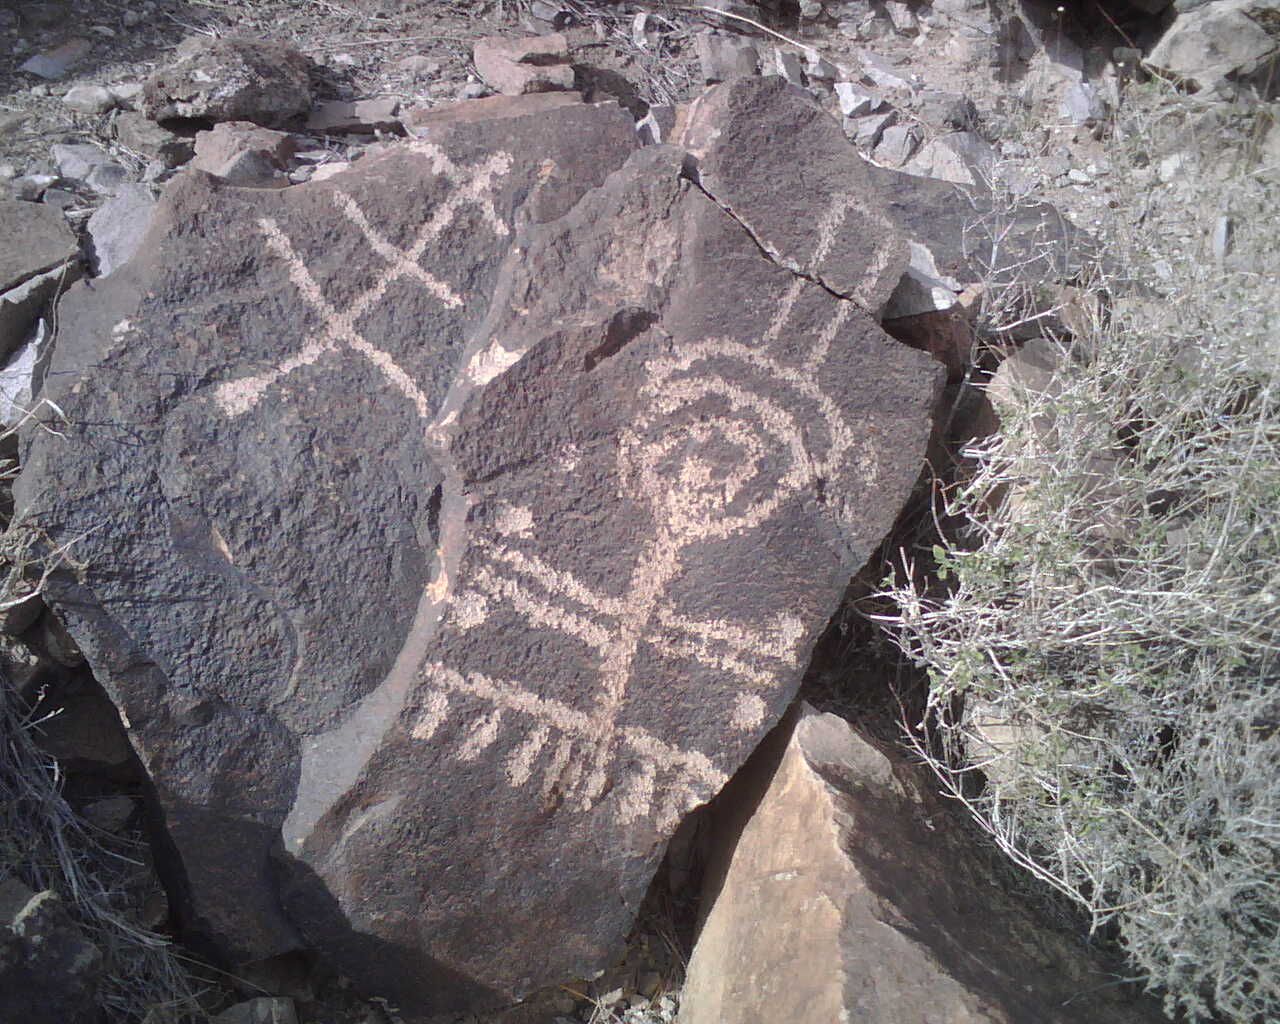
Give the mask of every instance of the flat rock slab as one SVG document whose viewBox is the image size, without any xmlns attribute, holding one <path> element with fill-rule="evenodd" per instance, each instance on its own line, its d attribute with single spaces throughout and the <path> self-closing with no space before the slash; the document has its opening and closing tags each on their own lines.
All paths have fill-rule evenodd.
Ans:
<svg viewBox="0 0 1280 1024">
<path fill-rule="evenodd" d="M 1075 938 L 1036 918 L 973 858 L 950 813 L 924 804 L 905 769 L 856 734 L 848 722 L 801 704 L 794 720 L 769 740 L 720 807 L 717 834 L 725 837 L 709 871 L 703 922 L 683 988 L 679 1024 L 827 1024 L 842 1020 L 897 1024 L 1093 1024 L 1153 1024 L 1162 1018 L 1153 1001 L 1096 982 L 1115 966 L 1090 957 Z M 745 822 L 730 820 L 744 809 L 751 813 Z"/>
<path fill-rule="evenodd" d="M 88 40 L 76 38 L 68 41 L 52 49 L 40 53 L 29 58 L 20 65 L 20 70 L 47 80 L 54 81 L 64 78 L 70 70 L 81 62 L 92 51 L 92 45 Z"/>
<path fill-rule="evenodd" d="M 306 130 L 313 132 L 373 134 L 377 131 L 395 131 L 401 129 L 397 115 L 400 105 L 398 100 L 392 98 L 353 101 L 337 100 L 323 103 L 314 108 L 308 116 Z"/>
<path fill-rule="evenodd" d="M 473 61 L 480 76 L 490 87 L 505 95 L 516 95 L 573 89 L 575 72 L 568 63 L 569 51 L 567 39 L 561 32 L 547 35 L 514 39 L 502 37 L 486 37 L 476 42 L 473 51 Z"/>
<path fill-rule="evenodd" d="M 77 239 L 59 209 L 45 205 L 20 201 L 0 200 L 0 250 L 0 292 L 5 292 L 40 274 L 68 261 L 78 254 Z"/>
<path fill-rule="evenodd" d="M 182 863 L 186 922 L 243 959 L 311 946 L 411 1018 L 505 1003 L 538 987 L 602 970 L 618 952 L 676 824 L 720 789 L 787 707 L 846 584 L 889 529 L 920 472 L 941 372 L 929 358 L 885 336 L 872 316 L 886 262 L 907 244 L 876 211 L 882 200 L 856 165 L 812 189 L 800 232 L 776 236 L 782 258 L 804 268 L 828 268 L 833 251 L 869 270 L 847 299 L 763 253 L 744 221 L 774 232 L 768 211 L 743 198 L 733 212 L 692 176 L 685 148 L 636 146 L 631 120 L 615 105 L 551 105 L 531 96 L 429 121 L 416 141 L 385 147 L 328 180 L 270 193 L 233 188 L 193 171 L 169 185 L 140 255 L 110 278 L 63 301 L 50 394 L 68 414 L 63 439 L 32 431 L 16 496 L 21 514 L 75 545 L 86 574 L 52 581 L 47 593 L 127 718 Z M 758 81 L 744 105 L 783 133 L 796 112 L 790 96 Z M 721 135 L 698 151 L 706 167 L 743 164 L 729 108 Z M 815 158 L 841 130 L 827 120 L 828 137 L 812 134 Z"/>
<path fill-rule="evenodd" d="M 94 271 L 99 276 L 106 276 L 127 262 L 138 250 L 149 227 L 157 202 L 153 188 L 145 184 L 128 184 L 117 195 L 107 201 L 90 216 L 86 229 L 92 244 Z"/>
</svg>

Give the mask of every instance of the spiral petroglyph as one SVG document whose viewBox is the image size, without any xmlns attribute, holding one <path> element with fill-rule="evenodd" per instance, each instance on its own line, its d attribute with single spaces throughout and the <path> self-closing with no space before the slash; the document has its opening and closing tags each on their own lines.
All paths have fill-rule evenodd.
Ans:
<svg viewBox="0 0 1280 1024">
<path fill-rule="evenodd" d="M 644 743 L 618 724 L 642 644 L 673 665 L 687 660 L 716 668 L 743 688 L 724 717 L 732 730 L 753 730 L 765 717 L 765 704 L 756 691 L 768 691 L 797 669 L 805 629 L 797 617 L 784 613 L 765 624 L 698 619 L 682 614 L 668 596 L 669 587 L 683 572 L 682 554 L 691 546 L 756 529 L 804 489 L 858 461 L 862 442 L 838 406 L 816 383 L 833 341 L 850 316 L 853 304 L 841 301 L 800 361 L 788 364 L 777 354 L 804 280 L 798 278 L 755 345 L 714 337 L 646 361 L 640 415 L 622 429 L 616 445 L 616 469 L 622 489 L 647 503 L 651 532 L 624 588 L 616 596 L 604 593 L 536 555 L 536 519 L 528 509 L 501 509 L 490 533 L 471 538 L 481 562 L 452 600 L 450 625 L 464 632 L 481 626 L 497 606 L 507 607 L 536 629 L 550 630 L 591 653 L 599 680 L 592 707 L 576 709 L 543 699 L 517 680 L 483 680 L 434 663 L 423 674 L 438 693 L 464 694 L 492 707 L 471 725 L 455 755 L 465 761 L 499 740 L 506 728 L 528 737 L 511 755 L 506 777 L 510 785 L 527 785 L 537 776 L 579 810 L 591 810 L 611 781 L 621 784 L 617 813 L 629 820 L 652 814 L 659 829 L 669 828 L 685 811 L 713 795 L 723 780 L 700 752 L 676 750 L 649 736 Z M 854 203 L 839 195 L 824 219 L 815 260 L 823 258 Z M 410 729 L 416 738 L 433 737 L 449 710 L 433 698 Z M 627 779 L 609 778 L 623 760 L 636 765 Z M 873 468 L 855 474 L 874 485 Z"/>
</svg>

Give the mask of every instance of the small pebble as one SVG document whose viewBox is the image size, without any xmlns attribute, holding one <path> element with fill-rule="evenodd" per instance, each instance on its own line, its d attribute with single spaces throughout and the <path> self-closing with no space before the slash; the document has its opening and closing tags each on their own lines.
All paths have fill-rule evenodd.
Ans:
<svg viewBox="0 0 1280 1024">
<path fill-rule="evenodd" d="M 141 23 L 144 16 L 135 10 L 127 10 L 122 17 L 122 23 L 124 27 L 129 28 L 135 27 Z"/>
<path fill-rule="evenodd" d="M 465 100 L 482 98 L 488 94 L 489 90 L 483 83 L 477 82 L 468 82 L 462 88 L 459 93 L 459 97 Z"/>
<path fill-rule="evenodd" d="M 40 97 L 48 96 L 50 91 L 48 85 L 43 83 L 37 83 L 31 87 L 30 91 L 33 96 Z"/>
<path fill-rule="evenodd" d="M 1092 179 L 1088 173 L 1077 168 L 1071 168 L 1068 173 L 1067 176 L 1070 181 L 1077 184 L 1088 184 L 1092 183 Z"/>
</svg>

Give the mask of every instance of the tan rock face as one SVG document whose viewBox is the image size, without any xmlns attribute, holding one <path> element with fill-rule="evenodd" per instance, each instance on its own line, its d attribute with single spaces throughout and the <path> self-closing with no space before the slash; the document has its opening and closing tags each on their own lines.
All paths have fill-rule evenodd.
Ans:
<svg viewBox="0 0 1280 1024">
<path fill-rule="evenodd" d="M 1145 1003 L 1136 1003 L 1086 980 L 1087 971 L 1099 971 L 1031 918 L 968 862 L 950 833 L 949 818 L 928 808 L 883 753 L 858 737 L 846 721 L 803 705 L 763 796 L 734 847 L 721 858 L 720 884 L 690 960 L 680 1024 L 830 1024 L 841 1021 L 887 1024 L 1024 1024 L 1028 1022 L 1135 1022 L 1159 1019 Z"/>
</svg>

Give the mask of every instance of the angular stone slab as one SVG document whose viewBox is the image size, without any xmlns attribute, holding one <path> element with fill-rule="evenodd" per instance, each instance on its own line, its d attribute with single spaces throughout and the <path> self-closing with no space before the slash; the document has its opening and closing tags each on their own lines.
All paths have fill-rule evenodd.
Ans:
<svg viewBox="0 0 1280 1024">
<path fill-rule="evenodd" d="M 348 174 L 278 192 L 232 188 L 201 172 L 188 172 L 169 184 L 138 257 L 93 287 L 75 287 L 60 305 L 60 336 L 45 391 L 68 414 L 64 439 L 33 432 L 19 489 L 24 513 L 74 544 L 90 568 L 82 579 L 64 578 L 49 592 L 118 705 L 153 781 L 181 867 L 169 881 L 186 892 L 186 923 L 234 957 L 259 958 L 302 944 L 279 910 L 269 855 L 295 797 L 300 749 L 309 735 L 331 729 L 394 669 L 433 565 L 440 471 L 423 429 L 448 389 L 471 325 L 482 317 L 517 221 L 556 215 L 623 161 L 635 144 L 629 116 L 612 104 L 531 114 L 516 111 L 369 156 Z"/>
<path fill-rule="evenodd" d="M 1078 938 L 1037 917 L 972 853 L 970 837 L 958 830 L 950 812 L 918 792 L 905 768 L 859 737 L 847 721 L 801 704 L 795 717 L 769 739 L 720 806 L 715 835 L 723 839 L 710 867 L 702 923 L 682 993 L 680 1024 L 826 1024 L 843 1020 L 896 1024 L 1019 1024 L 1034 1021 L 1075 1024 L 1153 1024 L 1162 1019 L 1154 1000 L 1098 982 L 1118 966 L 1088 955 Z"/>
<path fill-rule="evenodd" d="M 60 211 L 53 207 L 35 203 L 11 200 L 0 200 L 0 248 L 0 292 L 8 291 L 40 273 L 47 271 L 73 258 L 78 252 L 76 237 Z"/>
<path fill-rule="evenodd" d="M 280 42 L 247 38 L 194 36 L 186 40 L 177 49 L 174 63 L 151 74 L 142 91 L 142 110 L 151 120 L 194 119 L 213 121 L 249 121 L 270 127 L 287 124 L 305 114 L 311 106 L 310 61 L 298 51 Z"/>
<path fill-rule="evenodd" d="M 689 178 L 689 153 L 661 145 L 632 153 L 634 132 L 615 108 L 560 106 L 526 116 L 437 118 L 418 141 L 388 148 L 329 180 L 272 193 L 233 189 L 193 172 L 169 188 L 143 252 L 99 289 L 64 302 L 58 376 L 70 445 L 32 438 L 18 506 L 57 539 L 76 537 L 83 578 L 59 578 L 48 593 L 127 716 L 179 855 L 191 922 L 246 959 L 301 944 L 318 949 L 364 988 L 393 1000 L 406 1020 L 506 1002 L 533 989 L 604 968 L 618 951 L 677 821 L 717 792 L 794 697 L 811 650 L 848 582 L 892 524 L 921 469 L 941 373 L 928 357 L 888 339 L 866 309 L 768 258 L 742 224 Z M 886 247 L 907 246 L 874 216 L 876 193 L 813 189 L 809 237 L 791 242 L 803 265 L 823 266 L 833 250 L 873 267 Z M 783 129 L 793 109 L 761 100 L 753 109 Z M 414 247 L 446 209 L 456 222 Z"/>
</svg>

